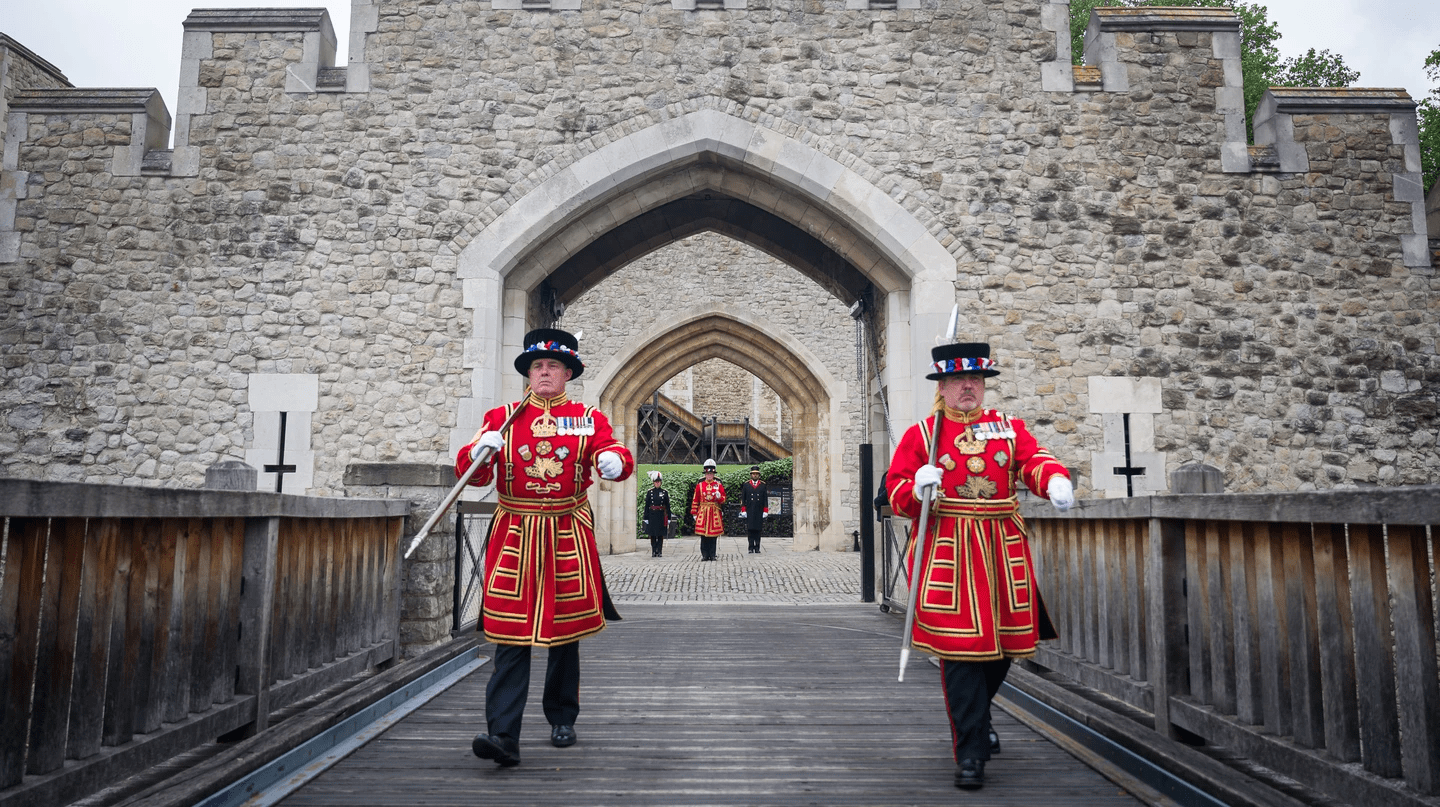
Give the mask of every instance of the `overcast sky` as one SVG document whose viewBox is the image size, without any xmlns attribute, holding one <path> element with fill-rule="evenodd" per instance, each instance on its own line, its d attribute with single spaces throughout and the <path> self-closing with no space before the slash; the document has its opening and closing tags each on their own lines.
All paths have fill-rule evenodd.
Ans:
<svg viewBox="0 0 1440 807">
<path fill-rule="evenodd" d="M 337 38 L 337 67 L 347 60 L 350 8 L 348 0 L 35 0 L 0 0 L 0 30 L 59 68 L 76 87 L 154 87 L 160 91 L 173 117 L 178 81 L 183 22 L 192 8 L 255 7 L 328 7 Z M 1351 68 L 1360 71 L 1359 87 L 1402 87 L 1419 101 L 1437 86 L 1426 78 L 1422 62 L 1430 52 L 1440 47 L 1440 0 L 1261 0 L 1284 37 L 1277 43 L 1283 56 L 1298 56 L 1311 47 L 1340 53 Z"/>
</svg>

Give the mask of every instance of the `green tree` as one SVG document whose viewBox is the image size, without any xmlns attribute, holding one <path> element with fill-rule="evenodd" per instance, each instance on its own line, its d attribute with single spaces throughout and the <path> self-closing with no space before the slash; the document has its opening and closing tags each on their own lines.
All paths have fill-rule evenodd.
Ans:
<svg viewBox="0 0 1440 807">
<path fill-rule="evenodd" d="M 1359 78 L 1359 73 L 1345 65 L 1342 57 L 1327 50 L 1317 51 L 1312 47 L 1306 54 L 1298 58 L 1286 59 L 1280 66 L 1273 80 L 1273 86 L 1302 87 L 1348 87 Z"/>
<path fill-rule="evenodd" d="M 1328 50 L 1317 53 L 1312 49 L 1303 57 L 1282 61 L 1276 43 L 1281 37 L 1277 24 L 1268 20 L 1268 10 L 1264 5 L 1224 0 L 1071 0 L 1072 57 L 1075 64 L 1083 64 L 1083 41 L 1091 9 L 1101 6 L 1130 6 L 1231 7 L 1241 19 L 1242 71 L 1247 124 L 1247 130 L 1251 129 L 1254 113 L 1263 94 L 1271 86 L 1284 86 L 1283 76 L 1324 78 L 1322 86 L 1349 86 L 1359 75 L 1345 65 L 1341 56 L 1332 54 Z"/>
<path fill-rule="evenodd" d="M 1420 147 L 1425 190 L 1427 195 L 1440 177 L 1440 47 L 1429 54 L 1424 64 L 1427 77 L 1436 84 L 1428 98 L 1421 100 L 1418 108 Z M 1439 235 L 1432 233 L 1432 237 Z"/>
</svg>

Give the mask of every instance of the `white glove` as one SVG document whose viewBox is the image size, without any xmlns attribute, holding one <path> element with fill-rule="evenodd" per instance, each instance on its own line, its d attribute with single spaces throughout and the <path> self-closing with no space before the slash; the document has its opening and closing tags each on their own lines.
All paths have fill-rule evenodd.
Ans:
<svg viewBox="0 0 1440 807">
<path fill-rule="evenodd" d="M 922 500 L 933 497 L 933 491 L 939 487 L 943 476 L 943 470 L 937 466 L 928 464 L 917 469 L 915 477 L 916 500 Z"/>
<path fill-rule="evenodd" d="M 596 457 L 595 465 L 604 480 L 615 480 L 623 473 L 624 465 L 620 456 L 616 452 L 607 451 L 601 453 Z"/>
<path fill-rule="evenodd" d="M 490 431 L 483 434 L 473 445 L 470 453 L 470 457 L 472 461 L 477 459 L 481 451 L 485 448 L 491 448 L 493 453 L 497 454 L 504 448 L 505 440 L 502 432 L 498 431 Z"/>
<path fill-rule="evenodd" d="M 1051 477 L 1047 485 L 1047 494 L 1052 503 L 1057 510 L 1066 511 L 1075 505 L 1073 485 L 1068 478 L 1057 475 Z"/>
<path fill-rule="evenodd" d="M 747 516 L 747 512 L 746 510 L 742 508 L 739 514 L 740 519 L 741 518 L 746 518 Z"/>
</svg>

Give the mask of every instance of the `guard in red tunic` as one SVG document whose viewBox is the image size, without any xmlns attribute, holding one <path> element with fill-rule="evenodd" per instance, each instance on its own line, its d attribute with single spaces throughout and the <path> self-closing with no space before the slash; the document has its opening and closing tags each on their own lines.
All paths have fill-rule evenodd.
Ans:
<svg viewBox="0 0 1440 807">
<path fill-rule="evenodd" d="M 476 735 L 471 748 L 476 755 L 508 767 L 519 763 L 519 733 L 529 685 L 532 645 L 549 647 L 542 706 L 552 727 L 551 744 L 562 748 L 576 743 L 574 724 L 579 711 L 579 640 L 605 628 L 606 618 L 619 619 L 610 605 L 601 571 L 587 492 L 595 470 L 606 480 L 624 480 L 635 470 L 631 453 L 614 439 L 608 419 L 598 410 L 567 398 L 564 385 L 584 372 L 576 337 L 560 329 L 542 329 L 529 332 L 514 367 L 528 379 L 529 390 L 524 400 L 488 411 L 474 442 L 461 449 L 456 460 L 456 476 L 462 476 L 484 447 L 495 449 L 489 464 L 477 470 L 469 484 L 480 486 L 496 483 L 498 499 L 486 550 L 481 623 L 486 639 L 496 644 L 493 672 L 486 691 L 487 732 Z M 517 407 L 524 409 L 504 432 L 499 429 Z"/>
<path fill-rule="evenodd" d="M 701 554 L 701 561 L 716 561 L 716 548 L 718 536 L 723 535 L 724 529 L 720 506 L 726 502 L 726 491 L 722 483 L 716 478 L 717 468 L 714 459 L 706 459 L 702 466 L 703 478 L 694 487 L 691 499 L 690 512 L 694 520 L 696 534 L 700 536 Z"/>
<path fill-rule="evenodd" d="M 906 430 L 886 472 L 889 500 L 895 513 L 918 520 L 923 496 L 933 496 L 914 615 L 913 646 L 940 658 L 944 690 L 951 723 L 957 787 L 973 789 L 983 786 L 985 762 L 999 746 L 989 730 L 990 703 L 1014 659 L 1032 656 L 1040 638 L 1054 638 L 1037 588 L 1032 557 L 1016 496 L 1021 483 L 1062 510 L 1074 505 L 1073 490 L 1067 469 L 1034 439 L 1023 421 L 983 407 L 986 378 L 998 375 L 987 343 L 957 343 L 933 348 L 930 380 L 938 381 L 935 415 Z M 929 464 L 929 444 L 938 427 L 936 465 Z"/>
</svg>

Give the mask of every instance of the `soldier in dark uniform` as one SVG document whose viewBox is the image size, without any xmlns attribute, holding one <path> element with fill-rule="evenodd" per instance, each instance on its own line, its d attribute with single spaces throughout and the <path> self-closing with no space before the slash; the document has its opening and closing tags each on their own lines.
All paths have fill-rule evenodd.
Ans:
<svg viewBox="0 0 1440 807">
<path fill-rule="evenodd" d="M 748 533 L 748 553 L 760 553 L 760 544 L 764 518 L 768 516 L 768 490 L 765 482 L 761 479 L 759 465 L 752 465 L 749 479 L 741 485 L 741 504 L 740 517 L 746 521 Z"/>
<path fill-rule="evenodd" d="M 670 502 L 668 493 L 662 486 L 662 475 L 659 471 L 653 470 L 647 473 L 652 482 L 652 488 L 646 492 L 643 514 L 645 533 L 649 536 L 652 550 L 652 557 L 662 557 L 663 539 L 667 536 L 670 513 Z"/>
</svg>

